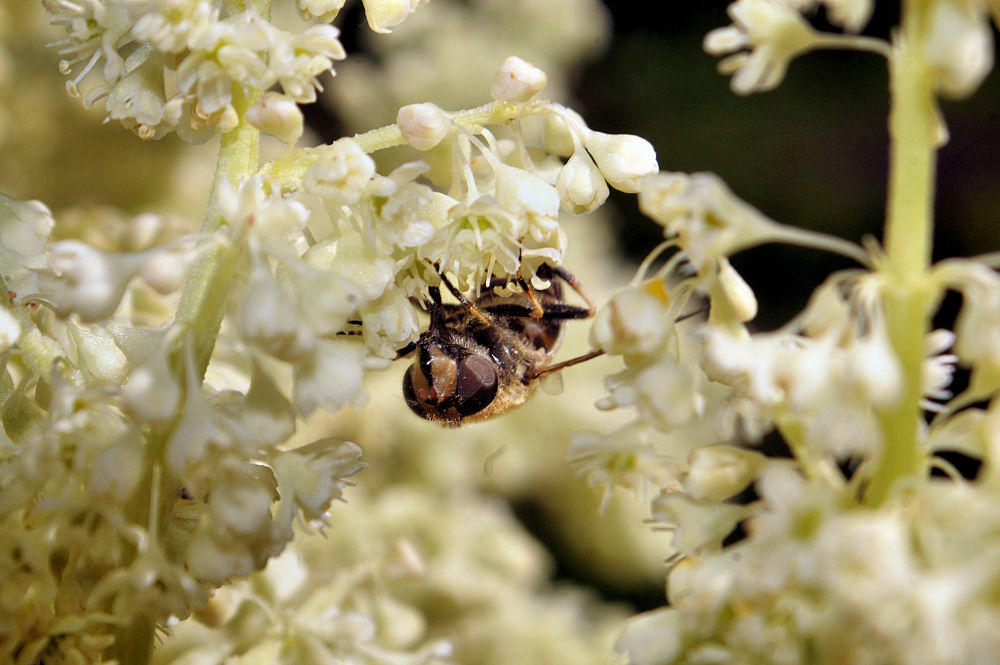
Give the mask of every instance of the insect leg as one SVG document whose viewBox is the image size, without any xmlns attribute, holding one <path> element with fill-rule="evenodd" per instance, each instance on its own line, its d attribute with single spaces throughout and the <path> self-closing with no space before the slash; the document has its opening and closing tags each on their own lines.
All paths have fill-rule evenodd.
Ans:
<svg viewBox="0 0 1000 665">
<path fill-rule="evenodd" d="M 589 309 L 558 303 L 546 305 L 541 317 L 534 317 L 534 309 L 524 305 L 510 304 L 500 304 L 487 307 L 485 311 L 491 315 L 500 316 L 534 318 L 545 320 L 583 319 L 591 317 Z"/>
<path fill-rule="evenodd" d="M 475 316 L 483 322 L 487 324 L 492 323 L 492 320 L 480 310 L 463 294 L 453 285 L 444 273 L 439 273 L 441 280 L 455 298 Z M 431 287 L 437 294 L 437 304 L 440 305 L 440 291 L 435 287 Z"/>
<path fill-rule="evenodd" d="M 530 314 L 531 318 L 540 319 L 544 316 L 545 311 L 535 296 L 534 290 L 523 277 L 519 268 L 516 278 L 516 280 L 527 296 L 532 305 L 532 310 Z"/>
<path fill-rule="evenodd" d="M 535 377 L 540 377 L 555 371 L 587 361 L 600 356 L 605 353 L 603 349 L 595 349 L 585 354 L 557 363 L 544 367 L 535 374 Z"/>
<path fill-rule="evenodd" d="M 588 314 L 586 318 L 592 317 L 596 311 L 596 307 L 594 302 L 589 295 L 583 288 L 578 279 L 571 273 L 561 266 L 550 266 L 553 273 L 564 281 L 584 300 L 587 305 Z"/>
</svg>

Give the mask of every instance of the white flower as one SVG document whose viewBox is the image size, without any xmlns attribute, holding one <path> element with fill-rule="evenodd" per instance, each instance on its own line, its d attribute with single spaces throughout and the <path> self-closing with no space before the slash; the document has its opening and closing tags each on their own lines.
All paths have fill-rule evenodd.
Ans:
<svg viewBox="0 0 1000 665">
<path fill-rule="evenodd" d="M 420 335 L 420 323 L 417 317 L 417 311 L 399 287 L 392 286 L 379 298 L 366 304 L 361 310 L 362 326 L 366 343 L 373 354 L 386 358 L 395 358 L 397 350 L 409 343 L 415 341 Z"/>
<path fill-rule="evenodd" d="M 361 461 L 362 451 L 355 443 L 334 439 L 324 439 L 293 449 L 278 457 L 275 463 L 275 472 L 279 479 L 279 486 L 289 488 L 293 494 L 294 501 L 301 508 L 307 519 L 319 519 L 328 508 L 331 501 L 341 496 L 341 491 L 345 484 L 343 479 L 361 470 L 364 465 Z M 283 497 L 283 501 L 293 502 L 290 498 Z"/>
<path fill-rule="evenodd" d="M 394 254 L 398 249 L 419 247 L 429 241 L 435 232 L 435 221 L 443 225 L 447 223 L 446 210 L 457 204 L 454 199 L 433 191 L 430 187 L 412 181 L 428 167 L 422 162 L 412 162 L 396 168 L 388 177 L 376 176 L 371 184 L 378 192 L 371 192 L 371 205 L 362 207 L 359 212 L 365 224 L 364 233 L 377 253 L 388 256 Z"/>
<path fill-rule="evenodd" d="M 422 256 L 432 262 L 439 264 L 442 272 L 450 273 L 458 280 L 460 288 L 471 288 L 487 282 L 492 274 L 502 277 L 515 275 L 519 267 L 520 237 L 524 224 L 515 216 L 499 205 L 493 198 L 484 196 L 467 205 L 457 205 L 448 211 L 448 224 L 436 230 L 434 235 L 427 244 L 419 249 Z"/>
<path fill-rule="evenodd" d="M 25 296 L 36 293 L 38 289 L 38 272 L 47 266 L 45 242 L 55 223 L 50 211 L 39 201 L 17 201 L 0 193 L 0 269 L 9 297 L 16 303 Z"/>
<path fill-rule="evenodd" d="M 184 51 L 189 45 L 197 42 L 198 36 L 208 30 L 219 20 L 219 8 L 213 3 L 202 0 L 168 0 L 157 3 L 149 2 L 144 9 L 144 13 L 138 17 L 132 29 L 133 35 L 138 39 L 149 43 L 158 50 L 167 53 L 178 53 Z"/>
<path fill-rule="evenodd" d="M 903 379 L 902 370 L 889 338 L 883 322 L 877 322 L 867 334 L 848 347 L 847 378 L 848 383 L 860 391 L 861 396 L 877 408 L 889 408 L 897 402 L 903 389 Z"/>
<path fill-rule="evenodd" d="M 264 352 L 284 360 L 293 361 L 301 358 L 313 350 L 316 343 L 315 335 L 301 320 L 293 296 L 280 287 L 265 262 L 255 261 L 239 308 L 237 324 L 242 338 L 260 347 Z"/>
<path fill-rule="evenodd" d="M 47 276 L 43 294 L 60 316 L 66 316 L 71 312 L 77 313 L 83 321 L 94 321 L 110 317 L 117 308 L 129 283 L 141 266 L 142 254 L 114 254 L 102 252 L 77 240 L 64 240 L 52 244 L 49 249 L 50 263 L 53 275 Z"/>
<path fill-rule="evenodd" d="M 104 450 L 93 459 L 88 466 L 86 480 L 88 492 L 112 505 L 121 505 L 132 495 L 142 478 L 143 468 L 143 445 L 139 437 L 133 432 L 129 432 Z"/>
<path fill-rule="evenodd" d="M 519 220 L 523 219 L 524 225 L 513 228 L 512 232 L 519 240 L 527 236 L 537 241 L 543 241 L 558 228 L 558 218 L 560 203 L 558 194 L 552 185 L 533 173 L 495 161 L 491 164 L 494 174 L 494 195 L 498 204 L 507 212 L 517 216 Z"/>
<path fill-rule="evenodd" d="M 270 26 L 253 11 L 249 10 L 212 24 L 212 29 L 200 32 L 193 44 L 189 44 L 190 51 L 176 67 L 176 84 L 181 95 L 191 95 L 195 98 L 194 113 L 196 117 L 206 119 L 218 116 L 232 107 L 232 91 L 234 84 L 251 86 L 259 89 L 268 87 L 273 80 L 268 71 L 268 66 L 259 52 L 262 46 L 268 43 L 268 33 Z"/>
<path fill-rule="evenodd" d="M 813 47 L 816 40 L 816 34 L 799 12 L 783 0 L 736 0 L 727 11 L 734 25 L 714 30 L 705 37 L 704 48 L 709 54 L 718 55 L 740 51 L 722 60 L 719 65 L 720 72 L 725 74 L 734 73 L 730 86 L 738 94 L 746 94 L 773 89 L 781 82 L 791 59 Z"/>
<path fill-rule="evenodd" d="M 297 412 L 302 416 L 308 416 L 319 406 L 333 412 L 347 404 L 359 406 L 365 402 L 365 396 L 362 389 L 363 371 L 363 355 L 361 347 L 350 342 L 338 341 L 320 341 L 308 357 L 294 366 L 293 402 Z"/>
<path fill-rule="evenodd" d="M 669 339 L 673 337 L 674 314 L 668 307 L 669 297 L 662 283 L 656 279 L 641 285 L 629 287 L 613 296 L 608 305 L 598 310 L 591 333 L 592 341 L 610 354 L 650 356 L 661 350 Z"/>
<path fill-rule="evenodd" d="M 448 133 L 453 125 L 451 118 L 439 107 L 431 103 L 408 104 L 400 108 L 396 120 L 403 137 L 409 145 L 418 150 L 428 150 L 438 145 Z"/>
<path fill-rule="evenodd" d="M 663 492 L 652 501 L 652 519 L 675 531 L 671 544 L 681 554 L 693 554 L 704 548 L 711 549 L 718 549 L 724 539 L 749 512 L 742 506 L 706 500 L 697 500 L 681 492 Z"/>
<path fill-rule="evenodd" d="M 232 232 L 237 235 L 247 232 L 256 238 L 264 240 L 268 239 L 283 238 L 293 240 L 300 236 L 308 218 L 308 211 L 301 202 L 285 198 L 275 189 L 269 194 L 264 191 L 265 182 L 262 176 L 256 175 L 243 180 L 235 189 L 224 176 L 217 184 L 216 195 L 219 213 L 232 227 Z"/>
<path fill-rule="evenodd" d="M 760 475 L 761 470 L 767 462 L 767 458 L 759 452 L 733 446 L 721 445 L 701 446 L 692 451 L 688 458 L 688 468 L 684 475 L 683 486 L 685 492 L 696 499 L 722 501 L 734 496 L 743 490 Z"/>
<path fill-rule="evenodd" d="M 108 4 L 91 0 L 83 2 L 72 2 L 68 0 L 46 0 L 45 7 L 50 14 L 51 23 L 65 27 L 68 37 L 54 43 L 63 59 L 59 64 L 60 71 L 68 75 L 78 63 L 85 63 L 73 79 L 67 82 L 67 92 L 73 96 L 79 96 L 78 84 L 88 75 L 101 60 L 105 62 L 102 73 L 106 85 L 97 87 L 96 95 L 100 95 L 119 78 L 124 68 L 124 60 L 115 48 L 131 27 L 132 22 L 124 5 Z"/>
<path fill-rule="evenodd" d="M 339 30 L 331 25 L 323 23 L 310 26 L 298 34 L 272 30 L 268 65 L 271 75 L 276 78 L 286 96 L 299 103 L 310 103 L 316 100 L 316 91 L 322 88 L 317 78 L 325 72 L 332 71 L 333 61 L 345 59 L 346 54 L 339 40 Z"/>
<path fill-rule="evenodd" d="M 642 212 L 663 225 L 668 237 L 674 237 L 699 272 L 708 271 L 719 258 L 730 256 L 738 251 L 775 238 L 778 234 L 779 226 L 733 194 L 717 175 L 706 173 L 687 174 L 660 173 L 643 178 L 639 195 L 639 205 Z"/>
<path fill-rule="evenodd" d="M 353 139 L 343 138 L 330 145 L 317 149 L 317 159 L 308 168 L 303 179 L 303 185 L 306 191 L 319 197 L 331 206 L 350 205 L 358 202 L 366 186 L 375 173 L 375 164 L 371 157 L 361 149 Z"/>
<path fill-rule="evenodd" d="M 542 70 L 515 56 L 510 56 L 504 60 L 494 79 L 490 89 L 492 97 L 497 100 L 507 102 L 525 102 L 543 89 L 547 82 L 547 76 Z"/>
<path fill-rule="evenodd" d="M 156 57 L 148 57 L 143 62 L 135 63 L 129 60 L 130 71 L 113 85 L 107 93 L 105 105 L 109 118 L 119 121 L 126 127 L 135 131 L 140 138 L 147 140 L 160 138 L 172 128 L 165 118 L 166 102 L 162 78 L 162 61 Z"/>
</svg>

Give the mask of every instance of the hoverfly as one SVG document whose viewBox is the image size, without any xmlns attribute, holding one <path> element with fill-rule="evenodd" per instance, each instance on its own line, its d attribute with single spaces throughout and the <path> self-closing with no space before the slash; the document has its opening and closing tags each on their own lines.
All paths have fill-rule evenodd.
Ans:
<svg viewBox="0 0 1000 665">
<path fill-rule="evenodd" d="M 439 287 L 430 287 L 428 307 L 431 319 L 429 327 L 413 345 L 417 354 L 416 360 L 405 372 L 402 388 L 407 406 L 422 418 L 447 426 L 455 426 L 488 419 L 506 412 L 525 402 L 534 390 L 540 378 L 549 373 L 600 355 L 601 349 L 557 364 L 549 364 L 560 344 L 565 320 L 590 318 L 594 313 L 594 306 L 575 278 L 563 268 L 544 265 L 536 272 L 540 278 L 549 282 L 548 289 L 533 290 L 522 277 L 517 279 L 522 291 L 506 297 L 497 295 L 488 286 L 472 303 L 442 273 L 441 281 L 459 302 L 455 304 L 443 304 Z M 562 282 L 568 284 L 585 300 L 587 308 L 564 303 Z"/>
</svg>

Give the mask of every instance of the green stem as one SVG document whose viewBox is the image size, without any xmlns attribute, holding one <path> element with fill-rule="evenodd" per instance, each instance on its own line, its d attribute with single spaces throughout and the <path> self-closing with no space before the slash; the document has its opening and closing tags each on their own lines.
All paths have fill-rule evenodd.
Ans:
<svg viewBox="0 0 1000 665">
<path fill-rule="evenodd" d="M 193 344 L 199 377 L 203 375 L 213 351 L 234 280 L 239 269 L 242 253 L 228 243 L 214 242 L 197 260 L 185 284 L 174 322 L 187 333 L 178 336 L 175 348 L 171 349 L 172 364 L 180 377 L 185 344 Z M 235 187 L 259 168 L 259 131 L 246 121 L 245 114 L 260 93 L 245 95 L 240 85 L 234 85 L 233 104 L 240 119 L 236 128 L 221 137 L 217 167 L 202 228 L 207 234 L 216 231 L 224 222 L 216 203 L 216 187 L 223 176 Z M 157 481 L 153 469 L 160 461 L 169 428 L 157 427 L 145 433 L 147 450 L 143 485 L 124 509 L 131 523 L 146 525 L 159 523 L 158 517 L 164 509 L 164 497 L 169 495 L 160 485 L 168 480 Z M 138 614 L 118 629 L 112 651 L 118 662 L 139 665 L 150 663 L 155 633 L 154 617 Z M 151 533 L 157 540 L 161 534 Z"/>
<path fill-rule="evenodd" d="M 919 473 L 925 461 L 918 445 L 924 340 L 929 330 L 933 295 L 926 280 L 930 263 L 933 223 L 932 217 L 938 117 L 932 80 L 923 51 L 926 35 L 928 3 L 924 0 L 904 0 L 901 26 L 890 63 L 890 85 L 892 102 L 889 119 L 890 141 L 890 166 L 885 241 L 886 257 L 883 273 L 885 284 L 884 308 L 889 338 L 899 360 L 903 377 L 903 390 L 897 405 L 878 413 L 883 441 L 881 456 L 876 462 L 865 497 L 867 503 L 877 505 L 884 501 L 898 480 Z"/>
<path fill-rule="evenodd" d="M 155 633 L 155 624 L 150 616 L 143 614 L 139 614 L 132 617 L 128 624 L 121 627 L 114 643 L 109 650 L 108 659 L 123 664 L 129 664 L 142 665 L 151 662 Z"/>
<path fill-rule="evenodd" d="M 187 340 L 182 336 L 172 354 L 176 361 L 174 365 L 179 367 L 182 345 L 186 343 L 194 344 L 196 364 L 199 373 L 203 375 L 212 354 L 235 276 L 239 271 L 241 253 L 228 244 L 215 243 L 203 253 L 192 269 L 180 301 L 175 322 L 187 328 Z M 259 164 L 260 131 L 246 121 L 245 115 L 248 108 L 255 102 L 260 92 L 245 96 L 239 86 L 234 86 L 233 104 L 241 118 L 237 127 L 221 137 L 219 156 L 202 230 L 209 233 L 218 229 L 224 221 L 217 207 L 216 188 L 223 177 L 234 187 L 238 187 L 245 177 L 257 171 Z"/>
</svg>

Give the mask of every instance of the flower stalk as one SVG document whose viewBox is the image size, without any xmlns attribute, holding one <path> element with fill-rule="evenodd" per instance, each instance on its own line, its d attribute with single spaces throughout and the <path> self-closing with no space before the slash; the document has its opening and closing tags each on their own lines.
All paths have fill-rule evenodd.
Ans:
<svg viewBox="0 0 1000 665">
<path fill-rule="evenodd" d="M 932 80 L 924 51 L 928 4 L 922 0 L 911 0 L 903 3 L 903 19 L 890 63 L 890 164 L 885 241 L 886 258 L 883 270 L 886 283 L 884 303 L 889 336 L 903 372 L 903 392 L 894 406 L 878 413 L 884 443 L 882 455 L 877 461 L 865 498 L 868 504 L 879 505 L 888 495 L 898 479 L 918 473 L 923 463 L 918 441 L 921 412 L 920 405 L 925 338 L 930 329 L 933 294 L 927 279 L 931 255 L 933 220 L 933 190 L 938 130 L 938 117 Z"/>
</svg>

